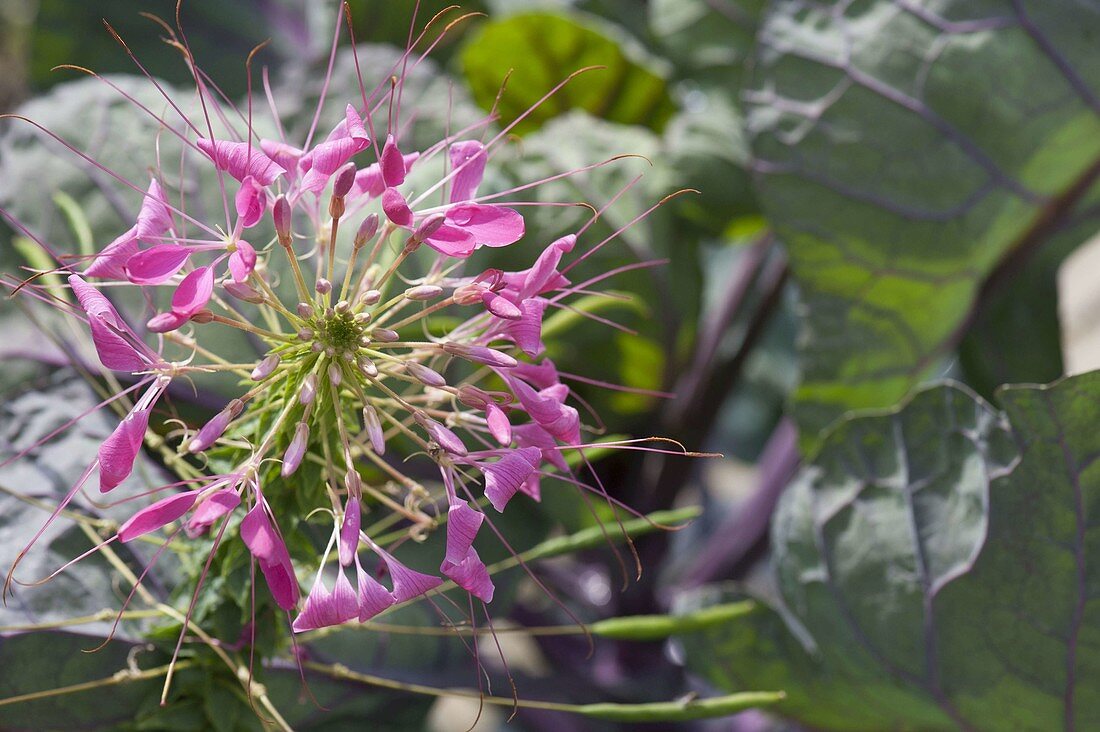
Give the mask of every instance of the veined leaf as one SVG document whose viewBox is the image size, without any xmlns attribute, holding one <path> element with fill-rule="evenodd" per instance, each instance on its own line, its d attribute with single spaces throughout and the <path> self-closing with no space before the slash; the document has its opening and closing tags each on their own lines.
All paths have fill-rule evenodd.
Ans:
<svg viewBox="0 0 1100 732">
<path fill-rule="evenodd" d="M 1100 499 L 1100 439 L 1095 426 L 1100 417 L 1100 371 L 1045 386 L 1013 386 L 998 393 L 1006 411 L 1001 414 L 963 388 L 947 384 L 921 392 L 897 412 L 847 419 L 827 436 L 816 462 L 804 469 L 783 498 L 773 524 L 778 595 L 735 622 L 685 637 L 690 664 L 722 689 L 783 688 L 789 695 L 777 708 L 815 728 L 846 730 L 919 729 L 1019 730 L 1090 729 L 1100 725 L 1099 665 L 1100 615 L 1094 596 L 1100 577 L 1100 543 L 1094 506 Z"/>
<path fill-rule="evenodd" d="M 790 250 L 792 267 L 804 294 L 803 382 L 796 394 L 796 413 L 809 441 L 829 422 L 849 409 L 890 406 L 939 368 L 965 332 L 983 282 L 1007 255 L 1040 245 L 1052 234 L 1077 222 L 1074 204 L 1087 196 L 1100 169 L 1100 61 L 1094 42 L 1100 30 L 1100 7 L 1071 0 L 947 0 L 943 2 L 888 0 L 816 3 L 782 0 L 773 4 L 762 28 L 754 82 L 747 94 L 747 121 L 762 204 Z"/>
</svg>

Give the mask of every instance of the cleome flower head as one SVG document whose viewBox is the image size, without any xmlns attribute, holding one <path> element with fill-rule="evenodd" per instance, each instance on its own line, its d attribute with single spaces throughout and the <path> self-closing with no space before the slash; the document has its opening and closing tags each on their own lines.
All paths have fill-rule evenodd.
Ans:
<svg viewBox="0 0 1100 732">
<path fill-rule="evenodd" d="M 212 375 L 232 378 L 236 394 L 209 420 L 169 433 L 183 480 L 158 489 L 167 495 L 134 513 L 110 540 L 126 543 L 179 522 L 186 537 L 239 538 L 258 567 L 275 605 L 290 614 L 294 632 L 367 620 L 390 607 L 424 595 L 448 581 L 488 604 L 495 585 L 473 544 L 490 518 L 518 500 L 540 500 L 542 481 L 551 475 L 593 491 L 573 475 L 562 451 L 585 447 L 575 396 L 545 352 L 541 329 L 546 313 L 607 276 L 575 284 L 568 275 L 583 229 L 549 242 L 528 236 L 517 194 L 540 183 L 532 180 L 510 191 L 482 192 L 487 173 L 510 128 L 489 136 L 493 117 L 415 150 L 402 140 L 401 88 L 408 67 L 420 61 L 409 52 L 376 90 L 337 102 L 344 112 L 333 128 L 318 134 L 319 110 L 305 139 L 263 135 L 251 118 L 220 101 L 200 72 L 195 72 L 196 92 L 205 114 L 191 119 L 165 91 L 170 116 L 137 105 L 182 145 L 179 170 L 150 159 L 150 180 L 124 183 L 143 194 L 136 221 L 89 259 L 59 261 L 69 292 L 64 308 L 85 322 L 100 363 L 134 385 L 116 398 L 134 401 L 46 525 L 92 480 L 106 494 L 126 482 L 148 436 L 167 431 L 160 403 L 174 383 Z M 291 554 L 285 529 L 319 513 L 330 517 L 328 546 L 308 564 Z M 416 572 L 398 559 L 402 542 L 424 540 L 441 533 L 438 569 Z M 480 249 L 521 248 L 526 266 L 513 270 L 470 266 Z M 183 180 L 201 180 L 216 192 L 221 211 L 191 205 Z M 115 304 L 131 290 L 148 306 L 142 323 L 123 317 Z M 22 289 L 31 296 L 58 304 L 45 286 L 32 282 Z"/>
</svg>

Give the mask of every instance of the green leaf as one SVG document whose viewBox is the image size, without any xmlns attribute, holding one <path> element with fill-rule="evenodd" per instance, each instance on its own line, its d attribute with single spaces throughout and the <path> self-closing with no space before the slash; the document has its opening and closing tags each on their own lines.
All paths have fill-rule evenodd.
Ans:
<svg viewBox="0 0 1100 732">
<path fill-rule="evenodd" d="M 1097 654 L 1100 649 L 1100 612 L 1092 598 L 1100 578 L 1100 536 L 1094 504 L 1100 501 L 1100 433 L 1100 371 L 1045 386 L 1011 386 L 998 393 L 1006 412 L 1000 413 L 962 387 L 947 384 L 919 392 L 899 411 L 847 419 L 827 435 L 817 460 L 800 474 L 783 497 L 773 524 L 776 592 L 744 619 L 684 637 L 690 665 L 722 689 L 784 688 L 789 694 L 777 709 L 815 728 L 853 730 L 910 729 L 1032 730 L 1096 728 L 1100 723 Z M 716 600 L 713 595 L 695 599 L 705 605 Z"/>
<path fill-rule="evenodd" d="M 727 85 L 738 76 L 753 46 L 764 0 L 651 0 L 649 4 L 649 24 L 651 32 L 658 44 L 675 66 L 678 75 L 698 83 Z"/>
<path fill-rule="evenodd" d="M 904 3 L 894 0 L 808 4 L 784 0 L 772 4 L 763 26 L 746 116 L 762 204 L 788 247 L 804 300 L 803 381 L 795 396 L 797 417 L 811 443 L 819 430 L 848 409 L 889 406 L 941 367 L 964 333 L 984 281 L 1007 254 L 1040 246 L 1054 232 L 1072 222 L 1073 205 L 1086 195 L 1100 169 L 1100 60 L 1093 41 L 1100 30 L 1100 9 L 1071 0 Z"/>
<path fill-rule="evenodd" d="M 577 14 L 529 13 L 486 23 L 470 35 L 460 57 L 464 74 L 476 101 L 487 111 L 492 108 L 505 77 L 512 73 L 498 107 L 503 124 L 514 121 L 568 75 L 585 67 L 602 66 L 607 68 L 584 72 L 534 110 L 514 129 L 521 134 L 536 129 L 549 119 L 571 109 L 583 109 L 598 117 L 619 123 L 644 125 L 659 131 L 674 111 L 665 80 L 649 58 L 611 25 Z"/>
</svg>

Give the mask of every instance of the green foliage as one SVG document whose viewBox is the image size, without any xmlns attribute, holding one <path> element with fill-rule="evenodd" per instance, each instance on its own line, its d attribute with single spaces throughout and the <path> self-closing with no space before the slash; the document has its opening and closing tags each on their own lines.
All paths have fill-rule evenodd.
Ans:
<svg viewBox="0 0 1100 732">
<path fill-rule="evenodd" d="M 569 74 L 587 67 L 600 66 L 605 68 L 588 71 L 573 80 L 537 108 L 514 128 L 519 133 L 529 132 L 567 110 L 583 109 L 597 117 L 620 123 L 643 125 L 656 130 L 662 129 L 674 110 L 665 81 L 653 62 L 612 26 L 582 16 L 530 13 L 487 22 L 470 35 L 461 54 L 463 72 L 474 97 L 484 110 L 492 110 L 507 76 L 507 86 L 497 106 L 503 125 L 513 122 Z"/>
<path fill-rule="evenodd" d="M 808 6 L 792 0 L 774 3 L 761 28 L 746 123 L 752 142 L 759 194 L 768 216 L 786 243 L 804 300 L 802 355 L 803 381 L 795 395 L 795 411 L 810 446 L 819 430 L 848 409 L 890 406 L 920 381 L 942 369 L 967 327 L 985 279 L 1008 254 L 1036 246 L 1054 231 L 1071 226 L 1077 242 L 1095 230 L 1095 220 L 1083 223 L 1074 207 L 1086 195 L 1100 167 L 1100 121 L 1096 94 L 1100 63 L 1091 40 L 1100 29 L 1100 13 L 1071 0 L 1026 3 L 953 1 L 915 7 L 888 0 Z"/>
<path fill-rule="evenodd" d="M 1043 730 L 1055 725 L 1086 730 L 1100 723 L 1095 664 L 1100 623 L 1089 597 L 1098 577 L 1096 518 L 1088 508 L 1100 499 L 1100 474 L 1097 470 L 1100 372 L 1067 379 L 1049 387 L 1012 386 L 998 393 L 1006 411 L 1001 414 L 960 386 L 946 385 L 922 391 L 897 412 L 849 418 L 827 434 L 817 459 L 796 479 L 781 502 L 773 527 L 777 592 L 741 621 L 685 637 L 691 665 L 722 689 L 782 687 L 789 694 L 778 709 L 818 729 L 914 729 Z"/>
</svg>

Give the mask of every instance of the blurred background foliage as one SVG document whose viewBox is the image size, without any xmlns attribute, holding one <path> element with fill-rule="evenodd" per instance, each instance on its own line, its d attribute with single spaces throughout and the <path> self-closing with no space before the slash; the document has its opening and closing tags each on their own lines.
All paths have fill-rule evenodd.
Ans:
<svg viewBox="0 0 1100 732">
<path fill-rule="evenodd" d="M 663 435 L 726 457 L 694 462 L 632 452 L 604 456 L 597 469 L 609 492 L 644 514 L 698 503 L 704 515 L 682 531 L 650 533 L 636 541 L 646 573 L 624 587 L 606 546 L 539 563 L 542 577 L 584 621 L 704 608 L 752 594 L 753 612 L 680 640 L 597 639 L 593 657 L 582 637 L 528 637 L 514 648 L 519 695 L 573 702 L 651 702 L 695 692 L 787 689 L 778 711 L 815 729 L 1044 729 L 1059 714 L 1085 728 L 1100 720 L 1094 701 L 1064 690 L 1092 678 L 1072 657 L 1100 634 L 1094 614 L 1070 615 L 1069 644 L 1031 645 L 1022 664 L 1053 669 L 1050 685 L 992 665 L 1005 644 L 966 641 L 968 601 L 997 616 L 996 637 L 1011 637 L 1040 615 L 1006 587 L 1026 585 L 1071 607 L 1088 580 L 1065 574 L 1065 558 L 1043 554 L 1043 526 L 1014 547 L 1006 527 L 1038 509 L 1080 530 L 1062 539 L 1081 563 L 1090 549 L 1083 503 L 1100 499 L 1100 483 L 1087 473 L 1100 439 L 1092 437 L 1095 380 L 1073 380 L 1051 392 L 998 387 L 1015 382 L 1050 382 L 1064 373 L 1055 276 L 1063 259 L 1098 230 L 1100 157 L 1100 19 L 1094 7 L 1066 0 L 1036 1 L 488 0 L 462 4 L 479 15 L 445 38 L 410 83 L 414 147 L 483 114 L 499 99 L 500 125 L 508 124 L 571 73 L 592 66 L 517 125 L 490 186 L 503 188 L 617 155 L 639 156 L 536 190 L 537 198 L 602 204 L 629 187 L 588 236 L 593 243 L 672 196 L 577 270 L 579 279 L 640 261 L 668 259 L 667 265 L 615 277 L 609 287 L 635 297 L 593 306 L 630 330 L 619 333 L 561 311 L 546 324 L 557 333 L 550 355 L 564 372 L 677 396 L 667 399 L 574 384 L 611 434 Z M 134 74 L 133 64 L 99 21 L 106 18 L 153 74 L 186 90 L 188 70 L 143 11 L 172 21 L 174 2 L 0 0 L 0 112 L 25 102 L 35 118 L 139 180 L 152 150 L 131 147 L 156 129 L 106 88 L 55 66 L 73 62 L 103 73 Z M 232 100 L 245 95 L 244 56 L 258 43 L 288 130 L 307 127 L 331 40 L 336 8 L 308 0 L 185 0 L 182 20 L 198 60 Z M 0 136 L 0 203 L 39 233 L 71 251 L 80 246 L 59 190 L 83 212 L 95 245 L 113 239 L 138 201 L 129 193 L 116 197 L 29 129 L 11 127 Z M 468 685 L 473 665 L 455 640 L 346 631 L 311 645 L 308 654 L 365 672 L 438 686 Z M 287 666 L 267 682 L 292 700 L 300 729 L 352 729 L 364 714 L 396 730 L 441 723 L 439 709 L 416 697 L 315 679 L 314 693 L 334 714 L 314 714 Z M 249 729 L 255 720 L 233 686 L 214 672 L 180 676 L 180 704 L 161 711 L 132 687 L 133 729 Z M 64 360 L 35 343 L 26 315 L 5 303 L 3 322 L 8 425 L 55 420 L 34 393 L 75 387 L 65 374 L 35 367 Z M 350 7 L 365 69 L 387 68 L 408 36 L 414 4 L 352 0 Z M 505 533 L 527 546 L 554 534 L 592 530 L 596 520 L 573 496 L 550 496 L 537 510 L 509 515 Z M 516 576 L 494 608 L 499 619 L 522 626 L 569 624 L 569 617 Z M 532 238 L 545 243 L 582 223 L 587 211 L 537 208 L 527 219 Z M 604 730 L 614 723 L 521 709 L 511 729 Z M 1049 495 L 990 501 L 990 491 L 1026 491 L 1010 474 L 1018 465 L 1053 486 Z M 244 597 L 235 603 L 208 607 L 211 623 L 240 634 Z M 111 647 L 71 673 L 108 677 L 126 654 Z M 1058 436 L 1073 434 L 1068 468 L 1050 451 L 1011 446 Z M 340 49 L 333 96 L 357 93 L 349 53 Z M 15 634 L 0 643 L 0 660 L 47 655 Z M 750 712 L 724 724 L 740 729 L 783 729 L 788 722 Z M 9 271 L 24 260 L 12 232 L 0 229 L 0 263 Z M 519 252 L 504 250 L 476 263 L 515 266 Z M 435 619 L 415 608 L 392 621 L 430 626 Z M 214 406 L 178 394 L 179 409 L 198 415 Z M 421 22 L 449 4 L 420 2 Z M 940 612 L 938 590 L 960 576 L 947 598 Z M 74 641 L 58 633 L 56 655 Z M 946 377 L 960 385 L 924 388 Z"/>
</svg>

